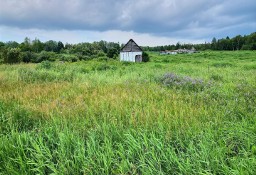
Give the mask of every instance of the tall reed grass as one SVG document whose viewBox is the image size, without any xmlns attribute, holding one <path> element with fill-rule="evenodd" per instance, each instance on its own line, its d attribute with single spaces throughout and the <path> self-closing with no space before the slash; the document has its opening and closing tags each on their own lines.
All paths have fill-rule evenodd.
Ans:
<svg viewBox="0 0 256 175">
<path fill-rule="evenodd" d="M 45 62 L 38 64 L 0 65 L 0 174 L 254 174 L 256 167 L 256 71 L 253 67 L 256 61 L 255 52 L 243 51 L 245 52 L 205 52 L 188 55 L 178 55 L 160 56 L 155 53 L 150 53 L 151 62 L 138 64 L 130 63 L 121 63 L 117 61 L 91 61 L 72 63 Z"/>
</svg>

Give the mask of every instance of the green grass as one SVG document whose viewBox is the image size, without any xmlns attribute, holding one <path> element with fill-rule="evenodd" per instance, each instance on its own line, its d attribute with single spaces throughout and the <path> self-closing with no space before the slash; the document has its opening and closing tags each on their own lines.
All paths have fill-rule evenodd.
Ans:
<svg viewBox="0 0 256 175">
<path fill-rule="evenodd" d="M 256 167 L 256 71 L 255 67 L 256 55 L 255 51 L 238 51 L 234 52 L 203 52 L 194 54 L 161 56 L 156 53 L 149 53 L 151 61 L 147 63 L 122 63 L 118 61 L 98 61 L 94 60 L 74 63 L 45 62 L 37 64 L 0 65 L 0 174 L 169 174 L 254 174 Z M 163 78 L 166 73 L 176 74 L 175 78 L 166 82 Z"/>
</svg>

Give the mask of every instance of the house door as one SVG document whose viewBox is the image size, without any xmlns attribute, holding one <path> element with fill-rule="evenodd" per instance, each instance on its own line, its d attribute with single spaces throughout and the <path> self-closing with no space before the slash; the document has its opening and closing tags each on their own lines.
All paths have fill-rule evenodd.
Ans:
<svg viewBox="0 0 256 175">
<path fill-rule="evenodd" d="M 136 55 L 135 58 L 135 62 L 142 62 L 142 56 L 140 55 Z"/>
</svg>

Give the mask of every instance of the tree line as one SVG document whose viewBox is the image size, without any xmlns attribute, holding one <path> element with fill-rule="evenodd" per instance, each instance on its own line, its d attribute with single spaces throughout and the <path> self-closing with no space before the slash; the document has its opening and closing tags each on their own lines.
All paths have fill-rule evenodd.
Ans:
<svg viewBox="0 0 256 175">
<path fill-rule="evenodd" d="M 230 38 L 227 36 L 226 38 L 218 39 L 217 39 L 214 37 L 211 42 L 207 42 L 200 44 L 182 44 L 179 42 L 175 45 L 170 45 L 151 47 L 144 47 L 142 48 L 146 51 L 162 51 L 169 50 L 186 49 L 190 49 L 194 48 L 197 50 L 202 50 L 200 51 L 207 50 L 231 50 L 229 51 L 236 50 L 256 50 L 256 32 L 255 32 L 248 35 L 243 35 L 245 36 L 238 35 L 232 38 Z"/>
<path fill-rule="evenodd" d="M 102 41 L 90 43 L 86 42 L 83 43 L 73 44 L 66 43 L 65 45 L 60 41 L 55 41 L 51 40 L 43 42 L 38 39 L 31 40 L 30 38 L 26 37 L 22 43 L 19 43 L 15 41 L 4 42 L 0 42 L 0 63 L 17 63 L 22 62 L 29 63 L 27 62 L 37 63 L 48 60 L 49 61 L 53 61 L 57 60 L 62 61 L 67 61 L 74 62 L 80 60 L 101 59 L 99 60 L 117 59 L 121 48 L 124 44 L 120 45 L 119 43 Z M 256 32 L 243 36 L 239 35 L 232 38 L 226 37 L 218 40 L 214 37 L 210 43 L 196 44 L 182 44 L 178 42 L 176 45 L 170 45 L 151 47 L 142 47 L 144 51 L 162 51 L 166 50 L 187 49 L 195 48 L 197 50 L 256 50 Z M 148 58 L 148 56 L 145 52 L 143 57 Z"/>
<path fill-rule="evenodd" d="M 120 43 L 102 41 L 90 43 L 84 43 L 72 44 L 66 43 L 65 45 L 60 41 L 56 41 L 50 40 L 45 42 L 41 42 L 38 38 L 31 40 L 27 36 L 21 44 L 15 41 L 4 42 L 0 42 L 0 63 L 17 63 L 22 62 L 29 63 L 27 62 L 37 63 L 48 60 L 49 61 L 53 61 L 57 60 L 62 61 L 69 61 L 74 62 L 80 60 L 101 59 L 105 60 L 110 59 L 117 59 L 120 51 Z"/>
</svg>

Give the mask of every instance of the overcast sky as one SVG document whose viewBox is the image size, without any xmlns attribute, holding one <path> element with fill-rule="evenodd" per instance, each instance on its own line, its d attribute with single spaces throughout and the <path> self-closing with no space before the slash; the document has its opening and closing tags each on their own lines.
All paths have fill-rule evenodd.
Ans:
<svg viewBox="0 0 256 175">
<path fill-rule="evenodd" d="M 32 39 L 37 38 L 42 41 L 53 40 L 71 43 L 90 42 L 104 40 L 125 43 L 132 37 L 139 45 L 147 45 L 152 46 L 157 45 L 176 44 L 178 41 L 182 43 L 202 43 L 210 41 L 213 37 L 220 38 L 228 36 L 232 37 L 239 34 L 246 35 L 256 31 L 256 0 L 0 0 L 0 41 L 15 41 L 22 42 L 26 36 Z"/>
</svg>

